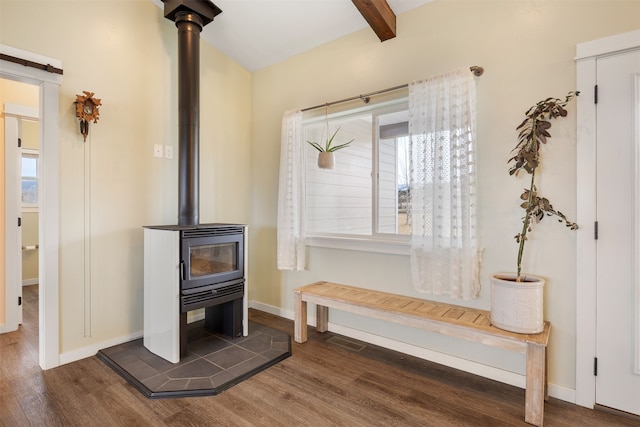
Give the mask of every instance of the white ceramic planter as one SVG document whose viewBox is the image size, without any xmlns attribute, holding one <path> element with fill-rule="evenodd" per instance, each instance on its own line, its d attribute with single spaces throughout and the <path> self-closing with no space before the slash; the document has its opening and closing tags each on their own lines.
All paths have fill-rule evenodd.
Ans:
<svg viewBox="0 0 640 427">
<path fill-rule="evenodd" d="M 491 322 L 493 326 L 512 332 L 529 334 L 542 332 L 544 327 L 543 312 L 543 289 L 545 282 L 542 278 L 527 274 L 525 281 L 517 283 L 515 279 L 516 275 L 511 273 L 496 273 L 491 278 Z"/>
<path fill-rule="evenodd" d="M 319 152 L 318 158 L 318 162 L 317 163 L 319 168 L 324 169 L 333 169 L 334 167 L 335 162 L 334 157 L 334 153 L 332 152 Z"/>
</svg>

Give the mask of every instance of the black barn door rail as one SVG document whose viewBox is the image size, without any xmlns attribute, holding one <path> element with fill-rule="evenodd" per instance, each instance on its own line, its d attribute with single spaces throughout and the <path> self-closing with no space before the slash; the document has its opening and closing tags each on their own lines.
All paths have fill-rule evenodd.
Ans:
<svg viewBox="0 0 640 427">
<path fill-rule="evenodd" d="M 49 64 L 42 64 L 35 62 L 23 59 L 0 53 L 0 60 L 4 60 L 26 66 L 31 67 L 53 73 L 63 75 L 63 70 L 55 67 Z"/>
</svg>

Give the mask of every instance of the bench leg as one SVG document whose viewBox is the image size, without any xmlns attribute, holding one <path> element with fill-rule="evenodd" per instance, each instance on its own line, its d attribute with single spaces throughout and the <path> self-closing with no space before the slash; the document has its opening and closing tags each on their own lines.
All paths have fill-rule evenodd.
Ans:
<svg viewBox="0 0 640 427">
<path fill-rule="evenodd" d="M 525 402 L 525 421 L 536 426 L 543 426 L 544 403 L 545 399 L 547 378 L 546 377 L 546 346 L 528 343 L 526 353 L 526 379 Z"/>
<path fill-rule="evenodd" d="M 316 316 L 316 328 L 318 332 L 324 332 L 328 331 L 328 307 L 320 305 L 317 305 L 316 310 L 317 311 Z"/>
<path fill-rule="evenodd" d="M 544 397 L 545 401 L 549 401 L 549 393 L 548 380 L 549 366 L 548 351 L 546 346 L 545 349 L 545 369 L 544 373 L 545 377 L 544 382 Z"/>
<path fill-rule="evenodd" d="M 299 343 L 303 343 L 307 341 L 307 302 L 302 300 L 302 294 L 298 292 L 294 292 L 294 340 Z"/>
</svg>

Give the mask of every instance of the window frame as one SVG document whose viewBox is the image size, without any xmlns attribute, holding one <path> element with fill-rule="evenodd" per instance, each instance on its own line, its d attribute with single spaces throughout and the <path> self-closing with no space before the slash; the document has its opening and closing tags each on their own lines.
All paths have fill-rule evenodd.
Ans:
<svg viewBox="0 0 640 427">
<path fill-rule="evenodd" d="M 389 241 L 400 241 L 402 242 L 410 240 L 410 235 L 398 233 L 385 233 L 379 231 L 380 227 L 380 168 L 379 164 L 380 156 L 380 125 L 378 121 L 379 117 L 391 113 L 405 111 L 408 113 L 408 98 L 405 103 L 400 103 L 375 110 L 373 117 L 374 127 L 373 143 L 372 174 L 375 173 L 376 178 L 372 180 L 372 210 L 373 224 L 372 235 L 376 240 Z M 397 188 L 396 190 L 396 202 L 397 200 Z M 394 138 L 396 143 L 397 145 L 397 138 Z M 396 172 L 396 181 L 397 179 L 397 170 Z M 397 205 L 396 207 L 396 216 L 397 214 Z M 407 133 L 406 137 L 410 136 Z"/>
<path fill-rule="evenodd" d="M 405 234 L 383 233 L 378 232 L 379 221 L 378 216 L 379 202 L 378 165 L 379 155 L 379 127 L 378 118 L 382 115 L 400 111 L 408 111 L 408 95 L 404 93 L 392 98 L 369 105 L 352 108 L 347 106 L 336 112 L 326 115 L 321 111 L 312 113 L 307 117 L 303 117 L 302 122 L 303 136 L 305 127 L 324 121 L 327 117 L 329 121 L 342 119 L 364 113 L 370 112 L 372 117 L 371 180 L 371 186 L 372 218 L 370 235 L 356 234 L 320 232 L 306 232 L 306 238 L 305 242 L 307 246 L 393 254 L 409 255 L 411 235 Z M 305 200 L 305 216 L 307 208 L 307 191 L 305 186 L 304 196 Z M 306 180 L 308 165 L 305 157 L 304 171 Z M 306 140 L 299 143 L 307 145 Z"/>
<path fill-rule="evenodd" d="M 21 195 L 20 199 L 21 207 L 21 212 L 39 212 L 40 198 L 40 154 L 38 149 L 28 148 L 21 148 L 20 154 L 21 170 L 20 177 L 21 189 L 20 193 Z M 22 183 L 25 178 L 35 179 L 37 187 L 37 203 L 27 203 L 22 200 Z M 25 154 L 31 157 L 36 159 L 36 177 L 29 176 L 25 176 L 22 167 L 22 160 L 25 156 Z"/>
</svg>

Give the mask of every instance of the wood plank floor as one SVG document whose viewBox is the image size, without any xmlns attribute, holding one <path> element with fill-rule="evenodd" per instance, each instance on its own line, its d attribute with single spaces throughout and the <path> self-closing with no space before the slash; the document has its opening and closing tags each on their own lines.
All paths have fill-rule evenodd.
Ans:
<svg viewBox="0 0 640 427">
<path fill-rule="evenodd" d="M 524 426 L 524 390 L 329 333 L 319 334 L 310 328 L 308 343 L 293 344 L 293 356 L 215 397 L 150 400 L 144 397 L 95 356 L 43 372 L 37 365 L 37 286 L 25 288 L 25 324 L 18 332 L 0 335 L 0 426 L 370 426 Z M 603 412 L 590 410 L 551 398 L 545 408 L 545 426 L 640 426 L 639 422 Z M 292 334 L 294 322 L 251 309 L 250 316 L 252 320 Z"/>
</svg>

